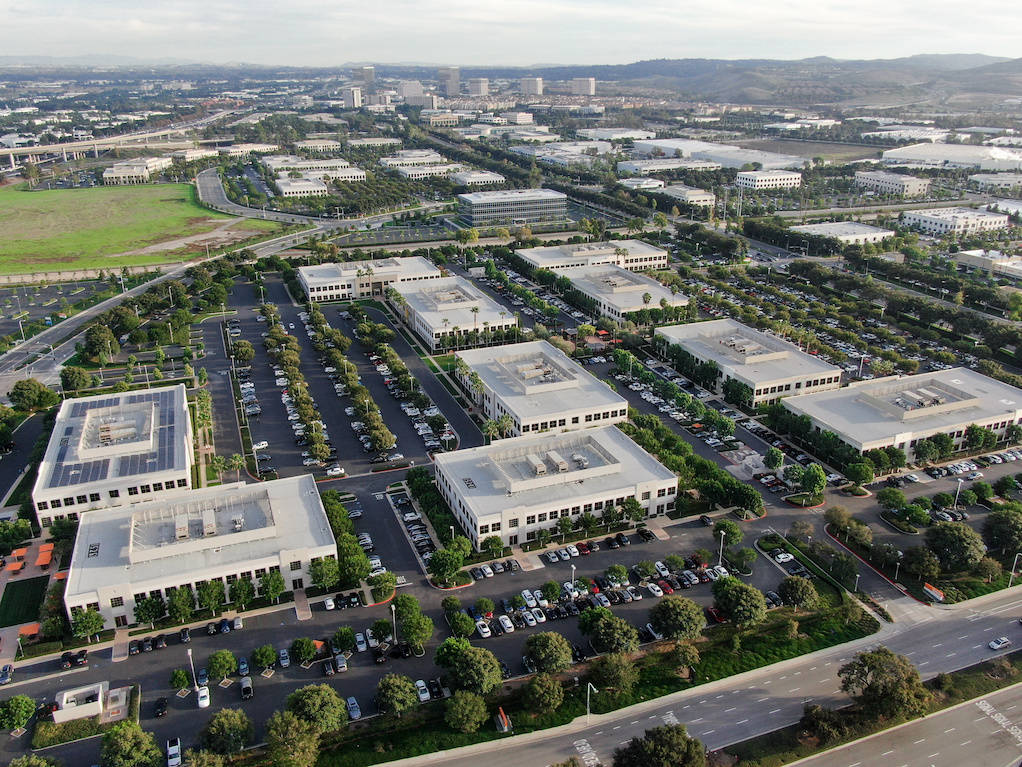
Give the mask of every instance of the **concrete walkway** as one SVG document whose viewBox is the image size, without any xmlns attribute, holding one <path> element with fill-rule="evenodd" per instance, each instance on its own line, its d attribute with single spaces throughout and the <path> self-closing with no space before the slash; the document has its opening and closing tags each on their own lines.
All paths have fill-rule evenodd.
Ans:
<svg viewBox="0 0 1022 767">
<path fill-rule="evenodd" d="M 312 612 L 309 600 L 304 589 L 299 589 L 294 592 L 294 604 L 297 620 L 302 621 L 308 620 L 312 618 Z"/>
</svg>

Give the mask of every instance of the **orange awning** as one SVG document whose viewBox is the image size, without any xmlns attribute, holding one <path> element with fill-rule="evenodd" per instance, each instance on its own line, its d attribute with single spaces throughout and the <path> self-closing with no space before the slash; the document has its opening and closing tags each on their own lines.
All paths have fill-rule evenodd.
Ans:
<svg viewBox="0 0 1022 767">
<path fill-rule="evenodd" d="M 23 559 L 28 551 L 27 547 L 24 547 L 16 549 L 12 552 L 12 556 L 18 559 Z"/>
<path fill-rule="evenodd" d="M 52 559 L 52 551 L 41 551 L 38 555 L 34 564 L 38 567 L 43 567 L 47 566 L 51 563 Z"/>
<path fill-rule="evenodd" d="M 45 543 L 40 545 L 39 549 L 41 552 L 52 551 L 54 547 L 54 543 Z"/>
<path fill-rule="evenodd" d="M 6 565 L 6 571 L 12 572 L 16 572 L 23 568 L 23 562 L 12 562 Z"/>
<path fill-rule="evenodd" d="M 68 572 L 64 571 L 63 572 L 59 572 L 55 574 L 54 574 L 53 578 L 56 580 L 63 580 L 67 578 L 67 573 Z"/>
<path fill-rule="evenodd" d="M 36 622 L 23 625 L 19 629 L 19 636 L 34 636 L 40 633 L 40 623 Z"/>
</svg>

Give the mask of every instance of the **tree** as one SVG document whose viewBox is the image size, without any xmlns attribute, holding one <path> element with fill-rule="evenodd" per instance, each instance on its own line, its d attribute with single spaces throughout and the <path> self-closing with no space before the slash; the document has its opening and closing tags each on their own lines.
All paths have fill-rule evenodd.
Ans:
<svg viewBox="0 0 1022 767">
<path fill-rule="evenodd" d="M 993 510 L 988 514 L 983 526 L 983 538 L 991 548 L 999 549 L 1002 553 L 1006 551 L 1015 552 L 1022 550 L 1022 509 L 1016 505 L 1008 505 Z"/>
<path fill-rule="evenodd" d="M 92 383 L 92 374 L 83 368 L 72 366 L 65 366 L 60 373 L 61 385 L 65 391 L 78 391 L 90 387 Z"/>
<path fill-rule="evenodd" d="M 458 612 L 450 616 L 448 620 L 452 634 L 456 637 L 469 637 L 475 632 L 475 623 L 471 617 L 464 613 Z"/>
<path fill-rule="evenodd" d="M 218 711 L 212 716 L 199 735 L 199 740 L 203 747 L 215 753 L 228 756 L 239 753 L 252 741 L 254 733 L 254 727 L 248 716 L 242 710 L 225 708 Z"/>
<path fill-rule="evenodd" d="M 25 726 L 34 714 L 36 706 L 34 698 L 24 695 L 14 695 L 0 705 L 0 727 L 9 730 L 14 730 Z"/>
<path fill-rule="evenodd" d="M 298 689 L 288 696 L 286 702 L 286 711 L 309 725 L 318 733 L 332 732 L 340 729 L 347 722 L 347 712 L 346 705 L 334 688 L 326 684 L 312 684 Z"/>
<path fill-rule="evenodd" d="M 984 555 L 985 549 L 982 539 L 974 530 L 963 523 L 957 522 L 938 522 L 926 532 L 926 543 L 936 556 L 944 571 L 957 572 L 972 569 Z"/>
<path fill-rule="evenodd" d="M 619 583 L 625 583 L 628 579 L 628 572 L 626 566 L 619 564 L 615 564 L 608 567 L 606 571 L 607 577 L 615 580 Z"/>
<path fill-rule="evenodd" d="M 525 646 L 525 653 L 534 663 L 538 671 L 544 673 L 557 673 L 570 667 L 572 663 L 572 649 L 570 643 L 559 633 L 549 631 L 535 634 L 528 637 Z"/>
<path fill-rule="evenodd" d="M 613 767 L 632 767 L 637 764 L 646 767 L 705 767 L 706 761 L 705 748 L 700 741 L 689 736 L 685 726 L 678 724 L 661 726 L 647 730 L 642 738 L 635 737 L 625 746 L 614 751 L 613 760 Z"/>
<path fill-rule="evenodd" d="M 499 664 L 493 653 L 488 650 L 471 646 L 465 638 L 449 638 L 438 647 L 435 656 L 435 663 L 447 671 L 453 685 L 458 688 L 485 695 L 501 684 L 502 678 Z"/>
<path fill-rule="evenodd" d="M 242 577 L 235 580 L 229 585 L 229 597 L 231 601 L 238 610 L 243 610 L 255 599 L 255 586 L 252 578 Z"/>
<path fill-rule="evenodd" d="M 223 757 L 210 751 L 187 749 L 184 754 L 184 764 L 188 767 L 224 767 L 225 763 Z"/>
<path fill-rule="evenodd" d="M 741 542 L 743 538 L 743 532 L 737 523 L 731 520 L 724 519 L 717 522 L 714 526 L 713 531 L 715 540 L 719 541 L 723 533 L 725 546 L 734 546 Z"/>
<path fill-rule="evenodd" d="M 540 588 L 543 597 L 552 603 L 557 601 L 560 597 L 561 591 L 561 586 L 555 581 L 551 580 L 544 583 Z"/>
<path fill-rule="evenodd" d="M 54 760 L 34 754 L 27 754 L 15 758 L 9 763 L 8 767 L 60 767 L 60 764 Z"/>
<path fill-rule="evenodd" d="M 603 607 L 590 607 L 582 611 L 579 618 L 578 625 L 580 632 L 584 635 L 591 635 L 598 623 L 608 618 L 613 617 L 613 613 L 607 608 Z"/>
<path fill-rule="evenodd" d="M 639 675 L 634 663 L 627 653 L 616 652 L 603 655 L 592 662 L 590 669 L 590 680 L 600 691 L 607 691 L 614 690 L 617 694 L 628 695 L 638 681 Z"/>
<path fill-rule="evenodd" d="M 56 405 L 60 399 L 58 395 L 34 378 L 21 379 L 14 383 L 8 395 L 11 404 L 18 410 L 31 411 L 47 409 Z"/>
<path fill-rule="evenodd" d="M 816 463 L 811 463 L 806 467 L 801 478 L 800 483 L 802 490 L 808 495 L 813 498 L 821 495 L 826 486 L 826 474 L 822 467 Z"/>
<path fill-rule="evenodd" d="M 339 566 L 337 560 L 331 557 L 324 557 L 313 561 L 310 566 L 310 578 L 313 585 L 325 591 L 332 589 L 339 583 Z"/>
<path fill-rule="evenodd" d="M 310 662 L 315 656 L 317 651 L 314 641 L 307 637 L 299 637 L 294 640 L 290 647 L 290 655 L 298 662 L 303 664 Z M 385 621 L 389 625 L 389 622 Z"/>
<path fill-rule="evenodd" d="M 489 718 L 485 702 L 481 696 L 464 690 L 457 690 L 447 702 L 444 720 L 452 729 L 465 733 L 475 732 Z"/>
<path fill-rule="evenodd" d="M 451 583 L 464 564 L 464 554 L 449 547 L 434 551 L 427 566 L 428 572 L 442 585 L 447 585 Z"/>
<path fill-rule="evenodd" d="M 98 611 L 91 607 L 85 610 L 77 610 L 73 612 L 71 622 L 71 629 L 74 636 L 81 638 L 87 638 L 91 644 L 91 638 L 102 630 L 105 620 Z"/>
<path fill-rule="evenodd" d="M 785 458 L 785 454 L 779 449 L 775 447 L 770 447 L 764 457 L 764 464 L 769 470 L 774 471 L 781 469 L 784 464 Z"/>
<path fill-rule="evenodd" d="M 884 508 L 891 510 L 900 509 L 907 505 L 907 499 L 905 495 L 901 490 L 891 487 L 885 487 L 877 492 L 876 496 L 877 504 Z"/>
<path fill-rule="evenodd" d="M 422 613 L 418 613 L 407 617 L 399 623 L 399 633 L 402 639 L 410 645 L 421 647 L 432 637 L 435 629 L 432 619 Z"/>
<path fill-rule="evenodd" d="M 398 717 L 418 704 L 418 695 L 415 684 L 408 676 L 392 673 L 384 676 L 377 685 L 376 700 L 380 712 L 384 714 L 391 714 Z"/>
<path fill-rule="evenodd" d="M 491 616 L 495 608 L 493 601 L 486 597 L 481 597 L 475 601 L 475 607 L 478 612 L 487 617 Z"/>
<path fill-rule="evenodd" d="M 190 586 L 179 587 L 169 594 L 168 609 L 168 613 L 171 619 L 177 623 L 185 623 L 190 621 L 194 611 L 194 596 Z"/>
<path fill-rule="evenodd" d="M 750 548 L 740 548 L 740 549 L 729 551 L 726 556 L 730 564 L 741 573 L 749 573 L 758 556 L 755 550 Z"/>
<path fill-rule="evenodd" d="M 481 550 L 487 553 L 490 557 L 495 558 L 499 557 L 503 553 L 504 547 L 503 543 L 500 537 L 495 535 L 491 535 L 481 541 Z"/>
<path fill-rule="evenodd" d="M 238 664 L 233 652 L 226 650 L 218 650 L 211 654 L 207 662 L 209 673 L 211 679 L 225 679 L 238 670 Z"/>
<path fill-rule="evenodd" d="M 357 584 L 368 576 L 371 569 L 367 554 L 360 546 L 355 536 L 349 532 L 337 536 L 338 574 L 339 582 L 349 586 Z"/>
<path fill-rule="evenodd" d="M 792 605 L 797 610 L 812 610 L 818 607 L 820 600 L 819 595 L 812 581 L 807 578 L 794 576 L 790 576 L 783 579 L 778 588 L 778 593 L 786 604 Z"/>
<path fill-rule="evenodd" d="M 740 627 L 746 627 L 760 622 L 766 617 L 766 607 L 763 593 L 759 589 L 731 577 L 726 577 L 714 582 L 712 589 L 716 606 L 727 618 Z"/>
<path fill-rule="evenodd" d="M 271 715 L 267 723 L 267 756 L 272 767 L 314 767 L 319 754 L 319 731 L 310 723 L 300 718 L 290 711 L 277 712 Z"/>
<path fill-rule="evenodd" d="M 938 508 L 948 508 L 952 506 L 954 502 L 954 498 L 950 493 L 944 492 L 937 492 L 933 498 L 933 505 Z"/>
<path fill-rule="evenodd" d="M 349 651 L 354 649 L 355 645 L 355 633 L 352 628 L 345 626 L 341 626 L 332 634 L 332 639 L 335 645 L 342 651 Z"/>
<path fill-rule="evenodd" d="M 276 651 L 272 645 L 267 644 L 256 648 L 252 653 L 252 661 L 254 666 L 266 669 L 272 668 L 276 661 L 277 655 Z"/>
<path fill-rule="evenodd" d="M 217 579 L 213 579 L 199 584 L 197 594 L 198 602 L 202 608 L 210 610 L 214 616 L 222 606 L 225 600 L 225 591 L 223 581 Z"/>
<path fill-rule="evenodd" d="M 156 620 L 158 620 L 166 614 L 166 606 L 162 597 L 157 596 L 143 599 L 136 602 L 134 609 L 135 618 L 138 623 L 148 623 L 153 629 Z"/>
<path fill-rule="evenodd" d="M 916 575 L 919 580 L 933 580 L 939 576 L 941 569 L 940 562 L 934 553 L 928 548 L 921 546 L 907 549 L 902 560 L 904 571 Z"/>
<path fill-rule="evenodd" d="M 255 350 L 250 342 L 244 340 L 234 341 L 232 346 L 233 356 L 236 362 L 243 365 L 250 363 L 255 358 Z"/>
<path fill-rule="evenodd" d="M 707 624 L 701 607 L 690 599 L 675 595 L 667 595 L 654 605 L 650 612 L 650 621 L 656 631 L 669 639 L 677 640 L 688 639 L 694 639 L 699 636 Z"/>
<path fill-rule="evenodd" d="M 164 760 L 163 754 L 150 733 L 145 732 L 136 721 L 124 720 L 117 723 L 103 734 L 100 761 L 101 767 L 160 767 Z"/>
<path fill-rule="evenodd" d="M 981 577 L 988 583 L 1000 577 L 1003 572 L 1003 567 L 1000 562 L 990 557 L 984 557 L 977 565 L 974 571 L 977 576 Z"/>
<path fill-rule="evenodd" d="M 598 622 L 590 635 L 590 639 L 594 648 L 600 653 L 626 653 L 635 652 L 638 648 L 638 635 L 636 629 L 624 619 L 613 615 Z"/>
<path fill-rule="evenodd" d="M 525 687 L 523 694 L 527 709 L 546 713 L 553 711 L 559 707 L 563 701 L 564 691 L 560 682 L 549 674 L 539 673 L 534 676 Z"/>
<path fill-rule="evenodd" d="M 874 713 L 883 718 L 913 716 L 924 712 L 929 695 L 920 678 L 917 670 L 908 658 L 894 653 L 883 645 L 860 653 L 838 670 L 842 690 L 852 695 L 864 711 Z"/>
<path fill-rule="evenodd" d="M 284 593 L 286 587 L 283 577 L 279 571 L 275 570 L 271 570 L 259 578 L 259 588 L 261 595 L 274 602 L 278 601 L 280 596 Z"/>
<path fill-rule="evenodd" d="M 178 690 L 186 688 L 192 685 L 192 679 L 190 673 L 184 669 L 180 668 L 172 670 L 169 683 L 171 688 Z"/>
<path fill-rule="evenodd" d="M 859 486 L 873 482 L 875 478 L 874 469 L 870 463 L 864 461 L 848 464 L 845 468 L 845 476 L 856 485 Z"/>
</svg>

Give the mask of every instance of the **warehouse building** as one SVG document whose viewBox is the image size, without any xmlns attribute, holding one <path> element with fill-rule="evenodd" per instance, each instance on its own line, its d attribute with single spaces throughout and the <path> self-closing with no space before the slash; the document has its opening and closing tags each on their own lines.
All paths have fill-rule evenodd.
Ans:
<svg viewBox="0 0 1022 767">
<path fill-rule="evenodd" d="M 904 450 L 909 461 L 914 460 L 914 448 L 919 441 L 941 433 L 953 437 L 955 450 L 965 449 L 965 433 L 968 426 L 974 424 L 988 428 L 1003 438 L 1007 427 L 1022 422 L 1022 390 L 965 368 L 952 368 L 946 370 L 853 383 L 842 389 L 787 398 L 782 402 L 791 413 L 809 418 L 816 430 L 833 432 L 841 441 L 860 452 L 893 446 Z"/>
<path fill-rule="evenodd" d="M 545 340 L 460 351 L 456 354 L 468 365 L 466 374 L 459 372 L 457 376 L 464 389 L 488 419 L 497 420 L 506 415 L 510 417 L 513 426 L 508 436 L 518 436 L 531 432 L 568 431 L 621 422 L 627 419 L 627 401 L 565 354 Z M 479 391 L 472 386 L 472 373 L 477 373 L 483 386 Z"/>
<path fill-rule="evenodd" d="M 397 295 L 388 296 L 388 301 L 431 350 L 466 348 L 486 343 L 486 334 L 496 331 L 505 332 L 518 326 L 518 319 L 498 303 L 470 282 L 459 277 L 442 277 L 421 282 L 404 282 L 393 285 Z"/>
<path fill-rule="evenodd" d="M 661 283 L 643 274 L 637 273 L 612 264 L 554 269 L 556 273 L 568 277 L 574 289 L 593 301 L 600 315 L 619 320 L 630 314 L 646 309 L 660 310 L 663 305 L 677 307 L 686 306 L 690 300 L 682 293 L 674 293 Z"/>
<path fill-rule="evenodd" d="M 792 226 L 790 231 L 811 235 L 836 239 L 845 244 L 854 244 L 877 243 L 896 235 L 894 231 L 855 222 L 828 222 L 824 223 Z"/>
<path fill-rule="evenodd" d="M 858 187 L 881 194 L 901 196 L 905 197 L 920 196 L 927 193 L 930 183 L 928 179 L 895 173 L 880 171 L 855 171 L 855 182 Z"/>
<path fill-rule="evenodd" d="M 345 301 L 384 295 L 388 286 L 441 278 L 443 274 L 430 260 L 419 256 L 409 256 L 362 261 L 330 263 L 299 267 L 298 272 L 299 280 L 309 300 L 314 302 L 331 301 Z"/>
<path fill-rule="evenodd" d="M 585 513 L 601 517 L 607 508 L 620 507 L 627 498 L 635 498 L 651 517 L 664 515 L 675 507 L 678 477 L 614 426 L 554 434 L 537 434 L 496 441 L 490 445 L 440 454 L 435 457 L 437 487 L 476 549 L 491 535 L 498 536 L 505 545 L 516 545 L 535 540 L 541 529 L 556 532 L 557 520 L 564 518 L 576 521 Z"/>
<path fill-rule="evenodd" d="M 936 143 L 923 143 L 914 145 L 885 150 L 882 155 L 883 163 L 944 168 L 972 168 L 988 171 L 1022 171 L 1022 150 L 998 146 Z"/>
<path fill-rule="evenodd" d="M 666 268 L 668 261 L 667 251 L 640 240 L 629 239 L 612 241 L 566 244 L 517 250 L 515 254 L 536 268 L 555 269 L 612 264 L 633 271 Z"/>
<path fill-rule="evenodd" d="M 625 178 L 618 181 L 620 185 L 627 189 L 635 191 L 648 190 L 655 190 L 662 189 L 666 184 L 661 180 L 649 177 L 634 177 L 632 178 Z"/>
<path fill-rule="evenodd" d="M 466 193 L 457 195 L 460 218 L 470 227 L 484 226 L 517 225 L 550 222 L 568 222 L 567 207 L 567 195 L 557 190 L 541 189 L 514 189 Z"/>
<path fill-rule="evenodd" d="M 1022 173 L 996 173 L 994 174 L 973 174 L 968 177 L 968 181 L 981 191 L 1013 191 L 1017 192 L 1022 189 Z"/>
<path fill-rule="evenodd" d="M 203 582 L 222 581 L 226 595 L 235 579 L 252 579 L 257 588 L 260 577 L 271 571 L 281 572 L 288 592 L 310 586 L 310 565 L 317 559 L 336 558 L 336 544 L 312 475 L 252 484 L 238 483 L 200 490 L 146 504 L 98 510 L 82 517 L 68 574 L 64 599 L 69 618 L 82 609 L 94 608 L 104 617 L 106 627 L 121 627 L 135 623 L 134 607 L 142 599 L 160 597 L 167 600 L 175 589 L 191 588 L 194 594 Z"/>
<path fill-rule="evenodd" d="M 193 441 L 185 387 L 180 385 L 146 391 L 98 395 L 64 400 L 57 414 L 51 438 L 39 467 L 33 491 L 33 499 L 40 525 L 47 528 L 54 519 L 78 519 L 82 512 L 161 498 L 188 490 L 192 485 Z"/>
<path fill-rule="evenodd" d="M 617 172 L 641 175 L 676 170 L 709 171 L 716 171 L 722 168 L 721 163 L 703 160 L 676 158 L 655 158 L 653 159 L 636 159 L 618 162 L 616 166 Z"/>
<path fill-rule="evenodd" d="M 669 347 L 676 346 L 702 363 L 713 363 L 718 367 L 717 392 L 722 393 L 724 384 L 730 379 L 745 385 L 752 391 L 752 406 L 774 403 L 783 397 L 838 388 L 842 382 L 840 369 L 804 352 L 789 342 L 746 326 L 730 318 L 657 328 L 654 338 Z"/>
<path fill-rule="evenodd" d="M 1008 215 L 985 210 L 962 207 L 951 207 L 906 211 L 902 212 L 902 222 L 905 226 L 914 227 L 927 234 L 935 236 L 954 235 L 964 235 L 1006 228 L 1010 223 Z"/>
</svg>

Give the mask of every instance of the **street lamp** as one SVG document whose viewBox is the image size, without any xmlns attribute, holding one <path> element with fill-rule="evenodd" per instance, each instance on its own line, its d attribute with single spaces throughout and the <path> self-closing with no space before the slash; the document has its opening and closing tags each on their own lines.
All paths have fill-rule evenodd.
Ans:
<svg viewBox="0 0 1022 767">
<path fill-rule="evenodd" d="M 959 494 L 961 490 L 964 479 L 958 476 L 957 481 L 957 487 L 955 496 L 954 501 L 954 506 L 957 510 Z"/>
<path fill-rule="evenodd" d="M 722 555 L 724 544 L 726 531 L 722 529 L 720 533 L 721 540 L 719 550 L 718 565 L 722 565 Z"/>
<path fill-rule="evenodd" d="M 576 566 L 573 564 L 571 564 L 571 580 L 572 588 L 576 587 L 575 586 L 575 574 Z"/>
<path fill-rule="evenodd" d="M 194 691 L 198 692 L 198 688 L 194 665 L 193 658 L 192 650 L 190 647 L 187 651 L 187 655 L 190 665 L 193 682 L 193 687 Z"/>
<path fill-rule="evenodd" d="M 1022 552 L 1016 553 L 1013 563 L 1011 574 L 1010 573 L 1008 588 L 1012 587 L 1012 583 L 1019 557 L 1022 556 Z"/>
<path fill-rule="evenodd" d="M 594 692 L 599 693 L 599 691 L 591 682 L 587 682 L 586 697 L 587 721 L 587 727 L 590 720 L 591 709 L 590 711 L 590 691 Z"/>
<path fill-rule="evenodd" d="M 455 529 L 454 525 L 449 526 L 451 537 L 452 542 L 455 536 Z"/>
<path fill-rule="evenodd" d="M 396 606 L 392 602 L 390 607 L 392 615 L 393 633 L 392 639 L 396 644 L 397 638 L 396 613 Z"/>
<path fill-rule="evenodd" d="M 861 578 L 861 573 L 857 573 L 856 576 L 853 592 L 854 593 L 858 591 L 858 585 L 860 576 Z"/>
</svg>

